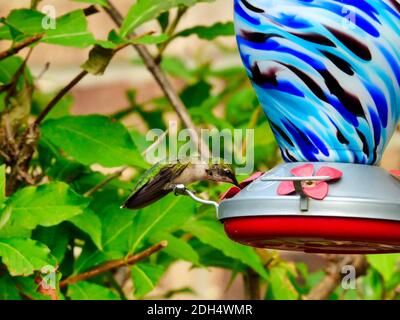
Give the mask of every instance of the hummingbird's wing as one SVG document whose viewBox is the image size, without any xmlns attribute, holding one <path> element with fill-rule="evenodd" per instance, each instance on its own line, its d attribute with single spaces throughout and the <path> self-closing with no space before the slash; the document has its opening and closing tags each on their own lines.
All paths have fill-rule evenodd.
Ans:
<svg viewBox="0 0 400 320">
<path fill-rule="evenodd" d="M 149 205 L 165 196 L 173 190 L 167 189 L 166 186 L 183 172 L 189 164 L 187 163 L 180 163 L 178 164 L 165 165 L 163 164 L 157 164 L 148 170 L 139 181 L 131 195 L 122 206 L 122 208 L 135 209 L 139 209 Z"/>
</svg>

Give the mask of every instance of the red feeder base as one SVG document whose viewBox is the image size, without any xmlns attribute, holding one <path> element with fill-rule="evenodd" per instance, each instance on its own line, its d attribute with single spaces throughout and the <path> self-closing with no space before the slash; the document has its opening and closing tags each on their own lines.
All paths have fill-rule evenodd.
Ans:
<svg viewBox="0 0 400 320">
<path fill-rule="evenodd" d="M 286 216 L 259 216 L 253 217 L 230 218 L 223 221 L 227 235 L 233 240 L 242 244 L 257 247 L 293 251 L 301 251 L 309 253 L 361 254 L 380 253 L 391 253 L 400 252 L 400 221 L 394 221 L 374 219 L 347 218 L 335 217 L 308 217 Z"/>
</svg>

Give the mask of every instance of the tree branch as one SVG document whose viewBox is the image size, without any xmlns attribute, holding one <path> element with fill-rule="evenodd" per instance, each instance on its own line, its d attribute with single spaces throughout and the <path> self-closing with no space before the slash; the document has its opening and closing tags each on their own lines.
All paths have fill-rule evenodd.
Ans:
<svg viewBox="0 0 400 320">
<path fill-rule="evenodd" d="M 0 61 L 9 57 L 17 53 L 21 50 L 29 46 L 43 38 L 44 34 L 37 34 L 22 41 L 17 43 L 10 48 L 2 52 L 0 52 Z"/>
<path fill-rule="evenodd" d="M 208 146 L 200 138 L 197 129 L 192 120 L 184 104 L 175 91 L 170 82 L 160 67 L 156 62 L 146 47 L 142 45 L 133 45 L 149 71 L 153 76 L 181 120 L 184 125 L 189 131 L 190 137 L 192 141 L 196 146 L 202 156 L 209 157 L 210 152 Z M 113 4 L 108 0 L 106 0 L 108 7 L 102 7 L 118 27 L 121 27 L 123 21 L 123 17 Z M 131 32 L 131 36 L 135 36 L 135 34 Z"/>
<path fill-rule="evenodd" d="M 107 262 L 88 271 L 78 275 L 70 277 L 60 282 L 60 288 L 62 288 L 79 281 L 83 281 L 97 276 L 103 273 L 114 270 L 127 265 L 131 266 L 145 259 L 166 247 L 169 243 L 167 241 L 163 241 L 135 255 L 133 255 L 125 259 L 114 260 Z"/>
<path fill-rule="evenodd" d="M 327 269 L 327 275 L 312 289 L 308 295 L 303 298 L 305 300 L 324 300 L 328 298 L 333 293 L 340 283 L 343 276 L 342 271 L 343 267 L 347 265 L 353 265 L 356 271 L 356 277 L 364 275 L 367 269 L 368 265 L 364 256 L 359 255 L 355 256 L 346 255 L 338 262 L 331 262 Z"/>
</svg>

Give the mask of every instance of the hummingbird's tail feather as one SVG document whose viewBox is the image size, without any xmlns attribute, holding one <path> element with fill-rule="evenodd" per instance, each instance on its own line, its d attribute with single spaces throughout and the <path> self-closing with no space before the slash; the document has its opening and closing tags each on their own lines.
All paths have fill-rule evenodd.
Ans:
<svg viewBox="0 0 400 320">
<path fill-rule="evenodd" d="M 180 175 L 187 166 L 187 164 L 181 165 L 172 164 L 174 165 L 163 165 L 161 168 L 160 165 L 153 167 L 149 173 L 144 176 L 128 199 L 122 206 L 122 208 L 135 209 L 139 209 L 154 203 L 168 194 L 172 191 L 171 185 L 170 185 L 173 180 Z"/>
<path fill-rule="evenodd" d="M 159 200 L 164 197 L 172 191 L 170 190 L 163 190 L 161 189 L 154 192 L 152 192 L 143 188 L 129 197 L 123 204 L 120 208 L 132 209 L 134 210 L 143 208 Z"/>
</svg>

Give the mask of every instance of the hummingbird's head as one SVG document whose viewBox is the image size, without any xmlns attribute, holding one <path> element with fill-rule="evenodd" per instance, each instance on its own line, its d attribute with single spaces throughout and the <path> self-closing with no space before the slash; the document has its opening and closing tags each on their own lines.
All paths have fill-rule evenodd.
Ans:
<svg viewBox="0 0 400 320">
<path fill-rule="evenodd" d="M 240 188 L 240 185 L 236 178 L 234 168 L 229 164 L 222 162 L 218 162 L 220 163 L 210 163 L 208 169 L 206 169 L 207 178 L 214 181 L 231 183 Z"/>
</svg>

